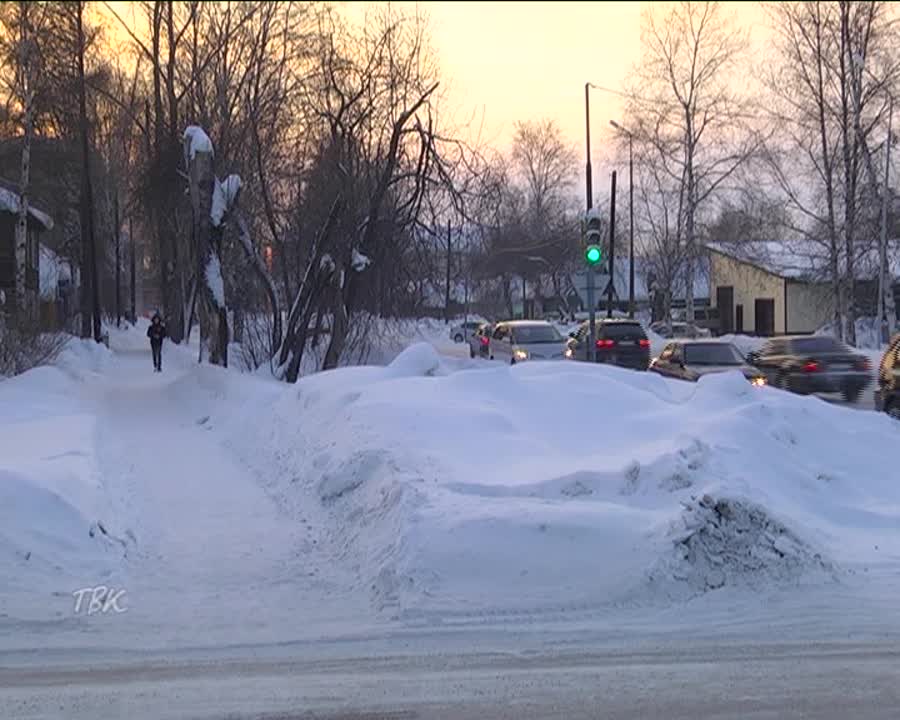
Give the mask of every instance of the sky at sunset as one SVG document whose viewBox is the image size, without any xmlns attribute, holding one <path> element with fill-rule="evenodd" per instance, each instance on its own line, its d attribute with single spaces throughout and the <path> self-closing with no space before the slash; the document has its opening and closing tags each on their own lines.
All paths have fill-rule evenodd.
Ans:
<svg viewBox="0 0 900 720">
<path fill-rule="evenodd" d="M 500 150 L 508 150 L 516 120 L 553 118 L 582 159 L 584 150 L 584 82 L 620 91 L 631 68 L 641 59 L 641 15 L 651 6 L 663 6 L 667 3 L 623 2 L 393 2 L 391 6 L 410 14 L 417 9 L 428 16 L 432 44 L 438 55 L 449 106 L 456 124 L 472 126 L 470 133 Z M 612 154 L 616 137 L 609 125 L 610 119 L 621 119 L 623 101 L 614 94 L 595 90 L 591 92 L 591 113 L 593 161 L 601 166 Z M 748 31 L 751 41 L 750 63 L 764 62 L 765 16 L 758 3 L 725 2 L 726 9 L 734 13 L 738 23 Z M 380 3 L 351 2 L 338 4 L 352 21 L 361 21 L 369 8 Z"/>
</svg>

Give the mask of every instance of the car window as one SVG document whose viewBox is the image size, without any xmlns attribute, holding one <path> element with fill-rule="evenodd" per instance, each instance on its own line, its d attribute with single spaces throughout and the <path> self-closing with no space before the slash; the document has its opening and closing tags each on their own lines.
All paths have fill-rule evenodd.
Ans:
<svg viewBox="0 0 900 720">
<path fill-rule="evenodd" d="M 636 323 L 605 323 L 600 326 L 599 336 L 606 339 L 623 340 L 636 340 L 645 339 L 645 334 L 640 324 Z"/>
<path fill-rule="evenodd" d="M 553 326 L 549 325 L 536 325 L 534 326 L 523 326 L 515 327 L 512 331 L 512 336 L 513 342 L 520 344 L 553 343 L 562 341 L 562 337 L 558 330 Z"/>
<path fill-rule="evenodd" d="M 813 337 L 797 338 L 791 341 L 793 351 L 799 354 L 827 352 L 840 352 L 848 350 L 845 346 L 834 338 L 825 336 Z"/>
<path fill-rule="evenodd" d="M 692 365 L 740 365 L 744 362 L 742 357 L 735 347 L 729 343 L 697 343 L 685 346 L 684 351 L 685 363 Z"/>
<path fill-rule="evenodd" d="M 504 338 L 506 329 L 503 325 L 496 327 L 493 334 L 493 339 L 497 340 L 501 340 Z"/>
</svg>

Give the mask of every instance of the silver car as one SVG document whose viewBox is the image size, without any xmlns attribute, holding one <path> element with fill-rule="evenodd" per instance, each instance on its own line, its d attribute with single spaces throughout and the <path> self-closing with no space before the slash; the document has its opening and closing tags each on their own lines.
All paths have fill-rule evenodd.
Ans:
<svg viewBox="0 0 900 720">
<path fill-rule="evenodd" d="M 503 322 L 496 325 L 490 341 L 491 358 L 512 364 L 529 360 L 564 360 L 567 341 L 555 326 L 545 321 L 529 320 Z"/>
</svg>

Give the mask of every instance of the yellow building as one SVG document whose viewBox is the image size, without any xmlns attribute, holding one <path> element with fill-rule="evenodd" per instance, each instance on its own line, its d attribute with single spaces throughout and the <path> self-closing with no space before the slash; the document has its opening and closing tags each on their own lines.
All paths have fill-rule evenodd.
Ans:
<svg viewBox="0 0 900 720">
<path fill-rule="evenodd" d="M 745 333 L 763 336 L 812 333 L 828 322 L 833 317 L 833 296 L 830 285 L 814 279 L 817 275 L 818 258 L 787 251 L 782 244 L 753 242 L 732 246 L 713 243 L 707 246 L 710 253 L 710 302 L 718 311 L 720 333 Z"/>
</svg>

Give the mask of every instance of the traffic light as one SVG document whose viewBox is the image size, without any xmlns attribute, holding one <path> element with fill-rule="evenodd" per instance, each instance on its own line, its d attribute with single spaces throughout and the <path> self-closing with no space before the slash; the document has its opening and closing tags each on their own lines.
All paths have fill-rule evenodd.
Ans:
<svg viewBox="0 0 900 720">
<path fill-rule="evenodd" d="M 596 209 L 590 209 L 586 215 L 586 245 L 584 253 L 585 261 L 589 267 L 595 267 L 603 260 L 601 224 L 600 215 Z"/>
</svg>

